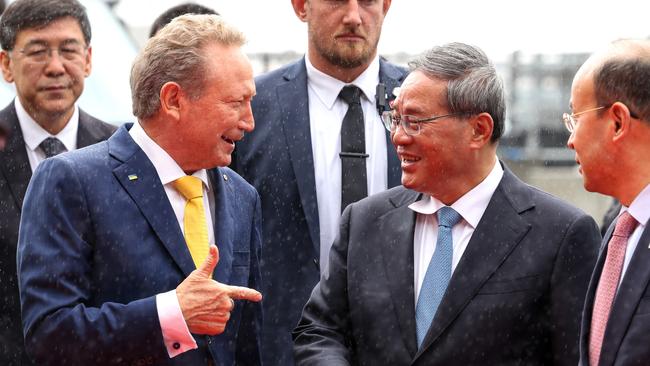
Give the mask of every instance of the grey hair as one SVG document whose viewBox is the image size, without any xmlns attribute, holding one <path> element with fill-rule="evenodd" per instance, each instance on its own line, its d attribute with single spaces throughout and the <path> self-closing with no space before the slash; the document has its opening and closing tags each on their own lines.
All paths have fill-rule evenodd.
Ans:
<svg viewBox="0 0 650 366">
<path fill-rule="evenodd" d="M 650 123 L 650 42 L 646 41 L 624 40 L 615 41 L 613 46 L 621 50 L 605 60 L 594 70 L 595 97 L 599 106 L 608 106 L 618 101 L 623 102 L 629 109 L 633 116 Z"/>
<path fill-rule="evenodd" d="M 503 82 L 497 74 L 494 66 L 483 51 L 477 47 L 461 43 L 451 43 L 434 47 L 409 63 L 410 71 L 419 71 L 431 78 L 447 81 L 447 106 L 450 113 L 461 113 L 469 115 L 487 112 L 492 117 L 494 124 L 491 141 L 496 142 L 503 135 L 504 129 L 506 106 Z"/>
<path fill-rule="evenodd" d="M 164 27 L 153 37 L 149 39 L 143 50 L 136 58 L 132 66 L 130 80 L 132 96 L 133 114 L 139 118 L 148 118 L 155 114 L 160 108 L 160 91 L 163 85 L 168 82 L 176 82 L 193 98 L 200 96 L 203 91 L 206 76 L 205 63 L 206 59 L 203 55 L 205 47 L 214 43 L 226 46 L 242 46 L 246 40 L 244 35 L 240 31 L 223 21 L 221 17 L 216 15 L 200 15 L 192 14 L 178 17 Z"/>
</svg>

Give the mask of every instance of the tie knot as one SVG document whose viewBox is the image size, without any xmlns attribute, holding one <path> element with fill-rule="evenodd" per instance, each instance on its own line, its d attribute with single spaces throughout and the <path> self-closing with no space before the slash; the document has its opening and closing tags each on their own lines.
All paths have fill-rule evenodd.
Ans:
<svg viewBox="0 0 650 366">
<path fill-rule="evenodd" d="M 438 225 L 447 227 L 451 228 L 460 221 L 461 217 L 459 213 L 458 213 L 452 208 L 448 206 L 444 206 L 438 210 L 437 214 L 438 218 Z"/>
<path fill-rule="evenodd" d="M 178 179 L 173 182 L 174 187 L 188 200 L 204 196 L 203 195 L 203 188 L 201 179 L 193 176 L 185 176 Z"/>
<path fill-rule="evenodd" d="M 58 139 L 54 137 L 48 137 L 39 144 L 40 148 L 42 149 L 45 154 L 46 158 L 52 157 L 66 151 L 64 144 Z"/>
<path fill-rule="evenodd" d="M 348 85 L 343 87 L 338 96 L 343 100 L 349 105 L 354 104 L 360 104 L 360 98 L 361 90 L 357 87 L 353 85 Z"/>
<path fill-rule="evenodd" d="M 628 238 L 636 227 L 638 223 L 635 218 L 631 216 L 628 211 L 624 211 L 620 216 L 616 223 L 614 231 L 613 236 L 618 236 Z"/>
</svg>

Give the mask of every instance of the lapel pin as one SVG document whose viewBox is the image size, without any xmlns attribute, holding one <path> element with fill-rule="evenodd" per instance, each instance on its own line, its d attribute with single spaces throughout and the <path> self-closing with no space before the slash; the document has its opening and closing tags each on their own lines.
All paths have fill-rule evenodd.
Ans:
<svg viewBox="0 0 650 366">
<path fill-rule="evenodd" d="M 228 181 L 228 176 L 225 174 L 223 174 L 223 179 L 226 181 Z"/>
<path fill-rule="evenodd" d="M 128 179 L 131 181 L 137 180 L 138 178 L 138 176 L 134 174 L 130 174 L 129 176 L 128 174 Z"/>
</svg>

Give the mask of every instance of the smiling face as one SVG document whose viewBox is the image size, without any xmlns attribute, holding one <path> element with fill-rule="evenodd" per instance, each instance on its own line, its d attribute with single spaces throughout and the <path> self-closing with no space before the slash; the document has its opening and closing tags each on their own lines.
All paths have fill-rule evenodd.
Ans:
<svg viewBox="0 0 650 366">
<path fill-rule="evenodd" d="M 14 49 L 10 51 L 2 51 L 2 67 L 3 75 L 6 81 L 15 83 L 18 98 L 29 114 L 47 130 L 51 130 L 48 121 L 58 119 L 67 121 L 72 115 L 74 110 L 74 104 L 83 91 L 85 78 L 91 73 L 91 49 L 87 47 L 78 21 L 71 17 L 66 17 L 54 21 L 43 27 L 35 28 L 28 28 L 20 31 L 17 35 Z M 34 48 L 52 49 L 51 57 L 46 62 L 35 62 L 26 50 L 30 50 Z M 66 46 L 70 46 L 84 50 L 79 58 L 60 54 L 59 50 L 66 50 Z"/>
<path fill-rule="evenodd" d="M 205 168 L 229 165 L 236 141 L 242 139 L 245 132 L 251 132 L 255 126 L 250 103 L 255 93 L 252 66 L 239 46 L 210 45 L 205 48 L 205 76 L 204 88 L 199 96 L 194 98 L 186 93 L 182 93 L 179 125 L 176 146 L 180 152 L 178 161 L 184 171 L 194 171 Z"/>
<path fill-rule="evenodd" d="M 444 201 L 447 196 L 457 196 L 456 192 L 461 185 L 457 183 L 464 181 L 468 171 L 472 169 L 468 164 L 472 161 L 471 156 L 472 152 L 468 145 L 472 135 L 472 127 L 461 117 L 452 116 L 439 119 L 431 123 L 422 123 L 420 135 L 408 136 L 400 125 L 391 137 L 401 161 L 402 175 L 402 184 L 407 188 L 431 195 Z M 411 115 L 419 119 L 449 114 L 446 104 L 447 96 L 447 81 L 429 78 L 420 71 L 414 71 L 405 80 L 393 105 L 396 113 L 402 115 Z"/>
<path fill-rule="evenodd" d="M 302 20 L 308 23 L 309 53 L 309 58 L 313 65 L 320 70 L 329 74 L 334 74 L 333 69 L 349 69 L 360 68 L 365 69 L 375 56 L 384 18 L 392 1 L 385 0 L 294 0 L 293 4 L 296 12 Z"/>
</svg>

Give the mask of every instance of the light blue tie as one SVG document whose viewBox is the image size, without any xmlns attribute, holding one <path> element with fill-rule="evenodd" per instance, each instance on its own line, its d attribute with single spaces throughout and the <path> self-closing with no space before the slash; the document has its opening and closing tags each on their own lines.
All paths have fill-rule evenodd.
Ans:
<svg viewBox="0 0 650 366">
<path fill-rule="evenodd" d="M 424 278 L 418 299 L 416 310 L 416 327 L 418 347 L 420 347 L 430 326 L 445 292 L 451 277 L 452 269 L 453 246 L 452 235 L 452 228 L 462 217 L 451 207 L 445 206 L 438 210 L 437 214 L 439 226 L 435 251 L 431 259 Z"/>
</svg>

